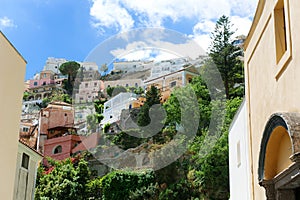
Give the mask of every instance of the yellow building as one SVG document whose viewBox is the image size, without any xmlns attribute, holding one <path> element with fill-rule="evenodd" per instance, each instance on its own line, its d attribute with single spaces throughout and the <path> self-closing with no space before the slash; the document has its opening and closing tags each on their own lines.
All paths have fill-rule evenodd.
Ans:
<svg viewBox="0 0 300 200">
<path fill-rule="evenodd" d="M 257 200 L 268 199 L 282 199 L 291 200 L 300 199 L 300 99 L 300 95 L 299 91 L 300 81 L 300 25 L 299 21 L 300 17 L 300 1 L 296 0 L 259 0 L 257 9 L 251 29 L 245 42 L 245 64 L 246 86 L 246 102 L 248 114 L 248 133 L 251 179 L 251 199 Z"/>
<path fill-rule="evenodd" d="M 161 94 L 161 101 L 162 103 L 166 101 L 169 97 L 171 93 L 174 88 L 186 86 L 186 84 L 190 83 L 193 77 L 198 76 L 199 76 L 199 74 L 197 70 L 194 66 L 190 66 L 186 67 L 183 67 L 177 71 L 168 73 L 163 75 L 145 80 L 144 83 L 145 87 L 149 89 L 152 85 L 156 87 L 160 90 Z"/>
<path fill-rule="evenodd" d="M 0 179 L 0 189 L 1 199 L 13 199 L 14 184 L 15 176 L 15 171 L 18 146 L 19 129 L 19 125 L 21 113 L 21 109 L 22 97 L 24 89 L 24 79 L 26 63 L 24 59 L 4 35 L 0 30 L 0 59 L 1 63 L 0 72 L 0 124 L 1 131 L 0 134 L 2 139 L 0 141 L 1 162 Z"/>
</svg>

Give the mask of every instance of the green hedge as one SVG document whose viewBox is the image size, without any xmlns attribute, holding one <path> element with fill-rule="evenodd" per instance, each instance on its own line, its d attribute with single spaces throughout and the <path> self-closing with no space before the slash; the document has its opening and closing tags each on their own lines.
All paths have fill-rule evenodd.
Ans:
<svg viewBox="0 0 300 200">
<path fill-rule="evenodd" d="M 147 186 L 151 185 L 150 184 L 155 182 L 155 176 L 153 171 L 151 170 L 132 171 L 128 171 L 122 170 L 124 171 L 115 171 L 108 174 L 102 178 L 100 182 L 101 186 L 102 194 L 102 199 L 105 200 L 120 200 L 129 199 L 129 196 L 131 192 L 136 190 L 137 189 Z"/>
</svg>

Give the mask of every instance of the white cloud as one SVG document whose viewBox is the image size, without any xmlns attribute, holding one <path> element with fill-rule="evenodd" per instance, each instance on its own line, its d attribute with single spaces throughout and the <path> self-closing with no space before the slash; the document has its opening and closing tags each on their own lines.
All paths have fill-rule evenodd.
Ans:
<svg viewBox="0 0 300 200">
<path fill-rule="evenodd" d="M 185 19 L 198 21 L 202 23 L 206 21 L 214 21 L 222 15 L 228 15 L 226 16 L 234 15 L 244 17 L 248 17 L 253 15 L 258 0 L 184 0 L 186 1 L 178 0 L 159 0 L 161 1 L 153 0 L 142 1 L 140 0 L 93 0 L 92 6 L 90 10 L 90 14 L 93 18 L 94 26 L 101 28 L 115 28 L 120 31 L 126 31 L 134 26 L 153 27 L 159 27 L 163 26 L 166 19 L 170 19 L 175 23 L 180 20 Z"/>
<path fill-rule="evenodd" d="M 205 50 L 203 51 L 207 51 L 209 47 L 211 42 L 210 35 L 211 34 L 193 34 L 195 35 L 190 35 L 191 38 L 200 46 Z"/>
<path fill-rule="evenodd" d="M 126 31 L 132 28 L 141 27 L 162 27 L 166 26 L 166 20 L 171 20 L 175 24 L 180 21 L 188 20 L 196 24 L 189 30 L 183 30 L 180 32 L 193 32 L 188 36 L 206 51 L 211 43 L 210 34 L 214 29 L 216 20 L 222 15 L 229 16 L 231 21 L 234 25 L 234 30 L 237 30 L 235 36 L 243 34 L 243 35 L 247 35 L 252 22 L 252 18 L 255 12 L 258 0 L 183 0 L 185 1 L 179 0 L 149 0 L 145 1 L 137 0 L 92 0 L 93 2 L 90 10 L 90 14 L 93 18 L 94 26 L 104 31 L 107 28 L 114 28 L 118 31 Z M 197 52 L 192 56 L 186 54 L 192 54 L 191 45 L 189 42 L 185 44 L 175 44 L 158 41 L 153 40 L 152 45 L 161 45 L 167 47 L 164 49 L 171 49 L 183 56 L 188 56 L 193 57 L 200 54 Z M 134 55 L 138 55 L 141 57 L 146 57 L 151 53 L 132 53 L 133 49 L 131 45 L 137 45 L 136 42 L 128 45 L 125 49 L 118 49 L 111 52 L 114 56 L 127 54 L 127 58 L 134 58 Z M 151 34 L 148 38 L 157 38 Z M 122 36 L 126 38 L 126 33 Z M 168 52 L 172 55 L 173 53 Z"/>
<path fill-rule="evenodd" d="M 118 0 L 93 0 L 93 5 L 90 10 L 90 14 L 93 18 L 93 26 L 100 29 L 101 30 L 103 30 L 103 27 L 110 28 L 115 28 L 118 30 L 122 31 L 126 31 L 132 28 L 133 28 L 134 22 L 131 16 L 127 11 L 126 9 L 119 5 L 119 4 Z"/>
<path fill-rule="evenodd" d="M 248 17 L 233 16 L 230 18 L 233 25 L 233 30 L 235 30 L 236 31 L 234 35 L 234 36 L 243 35 L 247 35 L 251 26 L 252 22 Z"/>
<path fill-rule="evenodd" d="M 186 43 L 178 44 L 173 44 L 175 43 L 160 40 L 156 40 L 138 41 L 130 43 L 124 48 L 119 48 L 111 51 L 111 54 L 116 58 L 130 60 L 149 60 L 153 59 L 158 60 L 168 59 L 182 57 L 189 57 L 193 59 L 197 58 L 200 55 L 204 55 L 205 53 L 204 49 L 200 48 L 203 47 L 194 40 L 190 39 Z"/>
<path fill-rule="evenodd" d="M 5 17 L 0 18 L 0 28 L 11 28 L 18 27 L 14 24 L 13 20 L 8 18 L 9 17 L 3 16 Z"/>
<path fill-rule="evenodd" d="M 215 26 L 215 22 L 214 22 L 210 20 L 205 20 L 207 21 L 198 22 L 193 28 L 193 33 L 196 34 L 210 33 L 214 30 Z"/>
</svg>

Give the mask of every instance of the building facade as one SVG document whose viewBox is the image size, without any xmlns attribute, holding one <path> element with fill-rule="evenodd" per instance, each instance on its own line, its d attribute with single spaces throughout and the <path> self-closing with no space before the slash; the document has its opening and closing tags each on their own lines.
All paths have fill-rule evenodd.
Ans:
<svg viewBox="0 0 300 200">
<path fill-rule="evenodd" d="M 63 160 L 67 158 L 71 157 L 72 151 L 77 145 L 81 143 L 84 138 L 85 137 L 81 136 L 69 134 L 70 135 L 67 135 L 50 139 L 45 140 L 44 145 L 44 156 L 47 157 L 47 156 L 57 160 Z"/>
<path fill-rule="evenodd" d="M 36 179 L 38 166 L 41 161 L 43 157 L 42 155 L 29 146 L 24 142 L 20 140 L 18 145 L 18 149 L 17 160 L 15 181 L 14 190 L 14 195 L 13 199 L 16 200 L 32 200 L 34 197 Z"/>
<path fill-rule="evenodd" d="M 101 122 L 101 125 L 103 125 L 107 123 L 110 123 L 111 124 L 120 120 L 122 110 L 126 109 L 130 109 L 135 107 L 139 107 L 140 105 L 136 102 L 140 100 L 138 100 L 137 95 L 136 95 L 132 93 L 120 93 L 104 103 L 104 109 L 103 114 L 104 118 Z"/>
<path fill-rule="evenodd" d="M 128 79 L 124 80 L 120 79 L 122 80 L 109 81 L 105 81 L 104 84 L 105 89 L 109 87 L 115 87 L 119 86 L 126 87 L 135 87 L 135 88 L 139 87 L 143 87 L 143 83 L 141 79 Z"/>
<path fill-rule="evenodd" d="M 150 69 L 153 65 L 153 61 L 122 61 L 118 62 L 114 62 L 113 65 L 113 71 L 122 71 L 124 73 L 128 73 L 133 72 L 142 71 Z"/>
<path fill-rule="evenodd" d="M 76 132 L 73 127 L 74 127 L 74 108 L 69 104 L 62 102 L 52 102 L 45 108 L 40 111 L 39 122 L 39 130 L 38 143 L 37 150 L 40 152 L 44 153 L 44 144 L 47 139 L 51 139 L 52 138 L 61 136 L 65 134 L 71 134 Z"/>
<path fill-rule="evenodd" d="M 146 88 L 150 88 L 152 85 L 156 87 L 160 90 L 161 94 L 161 102 L 165 102 L 169 97 L 171 93 L 172 90 L 177 87 L 182 87 L 189 83 L 192 79 L 194 76 L 198 76 L 199 74 L 197 70 L 193 66 L 185 67 L 182 66 L 179 70 L 162 75 L 157 77 L 152 78 L 154 77 L 148 79 L 144 81 L 144 84 Z"/>
<path fill-rule="evenodd" d="M 0 73 L 0 97 L 1 95 L 0 104 L 0 120 L 1 134 L 2 138 L 6 138 L 0 141 L 0 148 L 1 152 L 6 152 L 1 155 L 1 162 L 0 179 L 6 181 L 1 182 L 0 193 L 2 199 L 13 199 L 14 184 L 15 176 L 15 170 L 11 170 L 16 167 L 16 158 L 18 147 L 19 126 L 19 122 L 21 114 L 21 109 L 22 99 L 24 88 L 24 78 L 26 65 L 26 61 L 24 59 L 21 55 L 4 35 L 0 30 L 0 58 L 1 62 Z M 7 84 L 12 83 L 14 84 Z"/>
<path fill-rule="evenodd" d="M 300 163 L 300 111 L 299 90 L 300 80 L 298 76 L 300 75 L 300 60 L 299 56 L 300 48 L 300 37 L 299 33 L 300 29 L 299 19 L 300 15 L 300 1 L 282 0 L 277 0 L 271 1 L 259 0 L 256 13 L 251 28 L 245 43 L 246 106 L 249 114 L 248 123 L 248 132 L 249 148 L 251 179 L 250 183 L 251 187 L 251 199 L 259 200 L 266 199 L 274 200 L 285 199 L 293 200 L 300 199 L 300 175 L 299 171 Z"/>
<path fill-rule="evenodd" d="M 251 173 L 250 169 L 249 142 L 248 136 L 247 117 L 247 112 L 246 105 L 244 100 L 236 114 L 231 125 L 229 129 L 229 134 L 228 138 L 229 144 L 229 159 L 230 189 L 230 200 L 251 200 Z"/>
<path fill-rule="evenodd" d="M 96 80 L 92 81 L 87 81 L 81 82 L 79 86 L 79 90 L 77 94 L 75 94 L 75 102 L 77 103 L 81 103 L 92 102 L 99 97 L 99 95 L 104 89 L 104 82 L 101 80 Z"/>
</svg>

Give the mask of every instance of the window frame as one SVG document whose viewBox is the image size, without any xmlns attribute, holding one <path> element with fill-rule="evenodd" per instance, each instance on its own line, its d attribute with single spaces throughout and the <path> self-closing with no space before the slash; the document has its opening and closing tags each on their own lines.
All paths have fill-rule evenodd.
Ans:
<svg viewBox="0 0 300 200">
<path fill-rule="evenodd" d="M 55 155 L 62 153 L 62 145 L 58 145 L 54 147 L 52 151 L 52 154 Z M 54 152 L 60 147 L 60 152 L 58 149 L 58 152 Z"/>
<path fill-rule="evenodd" d="M 30 156 L 27 154 L 23 152 L 22 154 L 21 163 L 21 168 L 28 170 L 29 168 Z"/>
<path fill-rule="evenodd" d="M 275 77 L 277 81 L 286 68 L 292 56 L 292 52 L 291 48 L 292 48 L 291 42 L 290 21 L 290 15 L 289 0 L 276 0 L 273 10 L 272 14 L 273 18 L 273 24 L 275 39 L 274 37 L 275 49 L 275 66 L 276 64 Z M 279 18 L 278 14 L 276 14 L 276 13 L 279 8 L 281 3 L 283 7 L 283 9 L 282 7 L 284 13 L 283 16 L 284 16 L 285 34 L 286 49 L 280 57 L 279 59 L 278 56 L 278 52 L 277 45 L 279 38 L 280 37 L 278 32 L 277 31 L 277 26 L 279 26 L 275 23 L 278 22 Z"/>
</svg>

